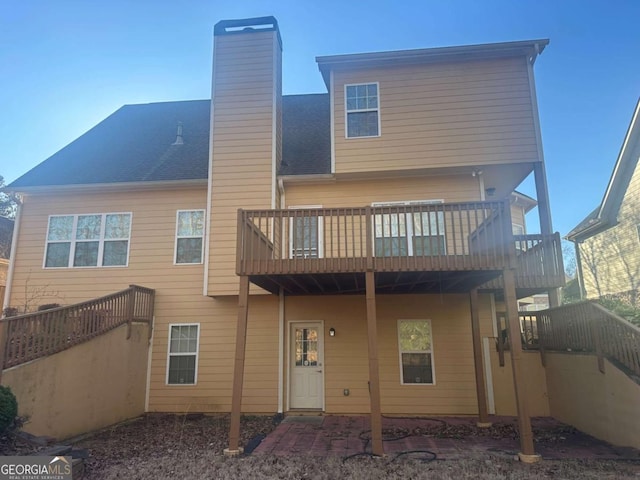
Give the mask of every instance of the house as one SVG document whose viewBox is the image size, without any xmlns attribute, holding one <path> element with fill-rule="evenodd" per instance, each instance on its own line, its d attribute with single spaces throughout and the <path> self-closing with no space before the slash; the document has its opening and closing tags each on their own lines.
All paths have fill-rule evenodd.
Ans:
<svg viewBox="0 0 640 480">
<path fill-rule="evenodd" d="M 622 299 L 635 307 L 639 307 L 640 275 L 640 171 L 638 167 L 640 155 L 640 99 L 636 106 L 604 195 L 600 205 L 567 234 L 566 238 L 575 244 L 578 276 L 582 294 L 588 298 L 598 298 L 612 295 Z"/>
<path fill-rule="evenodd" d="M 14 222 L 12 219 L 0 216 L 0 298 L 4 298 L 5 287 L 8 273 L 9 263 L 13 232 L 13 226 Z"/>
<path fill-rule="evenodd" d="M 497 337 L 496 311 L 506 311 L 511 330 L 518 337 L 517 299 L 543 292 L 553 295 L 563 282 L 559 236 L 552 231 L 533 73 L 534 63 L 549 41 L 543 40 L 317 57 L 317 62 L 328 93 L 282 96 L 282 42 L 275 18 L 222 21 L 215 26 L 212 100 L 127 105 L 8 186 L 22 198 L 12 272 L 4 306 L 19 304 L 30 289 L 51 286 L 60 304 L 81 302 L 136 284 L 155 289 L 155 316 L 149 356 L 145 410 L 153 412 L 232 412 L 229 453 L 238 453 L 239 413 L 371 414 L 374 453 L 382 453 L 381 415 L 477 415 L 486 426 L 489 413 L 519 415 L 523 458 L 535 458 L 529 416 L 549 414 L 540 358 L 521 352 L 520 342 L 512 342 L 511 367 L 499 367 L 493 343 Z M 530 173 L 535 176 L 541 234 L 525 234 L 523 196 L 512 193 Z"/>
</svg>

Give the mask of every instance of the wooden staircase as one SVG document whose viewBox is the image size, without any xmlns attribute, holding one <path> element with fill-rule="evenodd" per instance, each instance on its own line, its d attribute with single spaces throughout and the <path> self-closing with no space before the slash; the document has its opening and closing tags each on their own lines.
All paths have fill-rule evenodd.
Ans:
<svg viewBox="0 0 640 480">
<path fill-rule="evenodd" d="M 149 338 L 152 331 L 155 290 L 135 285 L 131 285 L 127 289 L 85 302 L 38 312 L 4 318 L 0 322 L 0 379 L 2 370 L 57 353 L 89 340 L 125 324 L 129 327 L 127 337 L 130 338 L 132 322 L 143 322 L 149 324 Z"/>
</svg>

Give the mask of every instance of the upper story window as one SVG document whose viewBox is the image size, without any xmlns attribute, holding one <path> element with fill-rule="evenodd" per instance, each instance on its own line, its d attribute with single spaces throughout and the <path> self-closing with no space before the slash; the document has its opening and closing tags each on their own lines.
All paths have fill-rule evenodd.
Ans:
<svg viewBox="0 0 640 480">
<path fill-rule="evenodd" d="M 180 210 L 177 212 L 176 235 L 175 258 L 175 264 L 198 264 L 202 263 L 203 240 L 204 234 L 204 222 L 205 214 L 204 210 Z"/>
<path fill-rule="evenodd" d="M 366 84 L 345 85 L 346 115 L 346 138 L 369 137 L 375 137 L 380 135 L 379 100 L 379 87 L 378 83 L 370 83 Z"/>
<path fill-rule="evenodd" d="M 104 214 L 60 215 L 49 216 L 49 221 L 44 264 L 44 268 L 68 267 L 127 266 L 128 261 L 131 221 L 131 213 L 102 213 Z"/>
</svg>

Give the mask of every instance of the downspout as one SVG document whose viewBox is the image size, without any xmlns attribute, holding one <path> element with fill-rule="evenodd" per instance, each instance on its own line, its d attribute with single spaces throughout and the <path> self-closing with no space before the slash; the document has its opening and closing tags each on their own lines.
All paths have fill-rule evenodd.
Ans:
<svg viewBox="0 0 640 480">
<path fill-rule="evenodd" d="M 581 300 L 586 298 L 586 289 L 584 283 L 581 258 L 580 254 L 580 250 L 579 246 L 581 242 L 577 240 L 571 242 L 575 245 L 574 246 L 576 262 L 576 272 L 579 288 L 579 294 Z"/>
<path fill-rule="evenodd" d="M 17 209 L 12 237 L 12 242 L 9 266 L 7 274 L 7 279 L 5 291 L 5 295 L 3 301 L 3 308 L 1 316 L 4 312 L 4 309 L 10 306 L 9 304 L 10 300 L 15 266 L 15 260 L 17 255 L 19 231 L 23 204 L 21 196 L 18 194 L 16 198 Z"/>
<path fill-rule="evenodd" d="M 280 288 L 279 297 L 279 308 L 278 331 L 278 408 L 277 413 L 283 413 L 284 409 L 283 405 L 284 393 L 284 334 L 285 312 L 285 299 L 284 292 Z"/>
<path fill-rule="evenodd" d="M 285 298 L 283 290 L 280 288 L 279 297 L 279 307 L 278 330 L 278 408 L 277 413 L 283 413 L 284 409 L 284 349 L 285 317 Z M 284 184 L 282 179 L 278 179 L 278 186 L 280 194 L 280 204 L 278 208 L 283 209 L 285 205 L 285 193 Z"/>
<path fill-rule="evenodd" d="M 207 194 L 206 220 L 205 229 L 204 261 L 203 276 L 203 296 L 208 296 L 209 276 L 210 254 L 211 224 L 211 216 L 213 211 L 212 200 L 213 178 L 213 153 L 214 131 L 215 117 L 214 113 L 215 93 L 215 77 L 217 73 L 216 68 L 216 42 L 214 36 L 213 49 L 212 72 L 212 81 L 210 107 L 210 119 L 208 163 Z"/>
<path fill-rule="evenodd" d="M 477 178 L 478 180 L 479 196 L 481 201 L 485 201 L 486 199 L 485 185 L 482 170 L 476 169 L 475 168 L 472 172 L 472 176 Z"/>
</svg>

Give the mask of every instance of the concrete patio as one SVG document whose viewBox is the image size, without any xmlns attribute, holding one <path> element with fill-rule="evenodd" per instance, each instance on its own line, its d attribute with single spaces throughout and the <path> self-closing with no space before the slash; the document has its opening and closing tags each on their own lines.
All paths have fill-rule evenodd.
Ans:
<svg viewBox="0 0 640 480">
<path fill-rule="evenodd" d="M 383 437 L 385 454 L 392 456 L 405 452 L 418 452 L 410 454 L 427 459 L 433 457 L 432 452 L 439 459 L 476 458 L 491 455 L 514 456 L 518 454 L 517 417 L 493 417 L 489 420 L 494 424 L 489 428 L 477 428 L 475 417 L 383 418 Z M 370 451 L 369 416 L 289 416 L 254 449 L 253 454 L 327 456 L 346 457 Z M 616 447 L 578 431 L 551 418 L 532 418 L 535 440 L 536 452 L 546 459 L 597 459 L 640 460 L 640 451 L 630 448 Z"/>
</svg>

